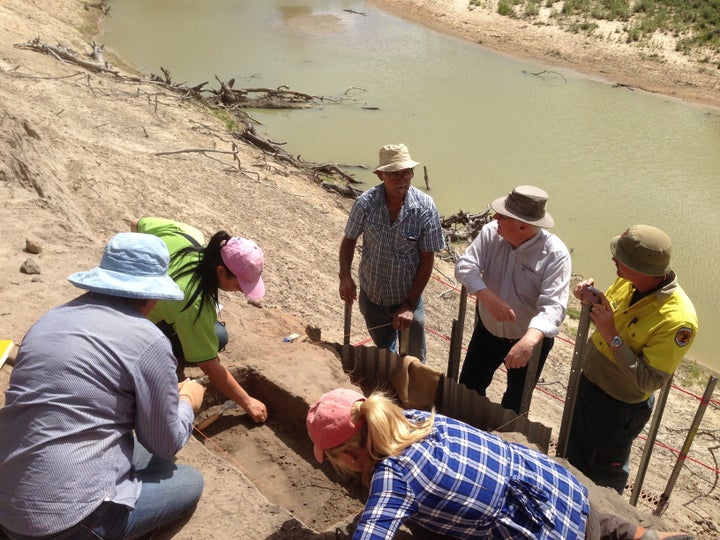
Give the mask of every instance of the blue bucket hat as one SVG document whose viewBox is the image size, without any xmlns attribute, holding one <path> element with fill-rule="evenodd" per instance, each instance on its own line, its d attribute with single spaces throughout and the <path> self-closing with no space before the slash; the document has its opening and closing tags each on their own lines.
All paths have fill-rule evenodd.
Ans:
<svg viewBox="0 0 720 540">
<path fill-rule="evenodd" d="M 120 297 L 137 299 L 182 300 L 185 295 L 168 274 L 169 254 L 166 244 L 159 238 L 148 234 L 127 232 L 115 235 L 106 246 L 99 266 L 88 271 L 73 274 L 67 279 L 77 287 L 94 292 Z"/>
</svg>

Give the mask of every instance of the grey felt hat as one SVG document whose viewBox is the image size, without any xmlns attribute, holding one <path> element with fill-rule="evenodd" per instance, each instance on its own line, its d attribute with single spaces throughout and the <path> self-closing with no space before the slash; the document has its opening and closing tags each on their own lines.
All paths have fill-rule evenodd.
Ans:
<svg viewBox="0 0 720 540">
<path fill-rule="evenodd" d="M 548 199 L 547 193 L 543 190 L 537 187 L 529 185 L 518 186 L 507 196 L 496 199 L 491 203 L 491 207 L 498 213 L 538 227 L 551 228 L 554 224 L 554 220 L 550 214 L 546 212 L 545 206 Z"/>
</svg>

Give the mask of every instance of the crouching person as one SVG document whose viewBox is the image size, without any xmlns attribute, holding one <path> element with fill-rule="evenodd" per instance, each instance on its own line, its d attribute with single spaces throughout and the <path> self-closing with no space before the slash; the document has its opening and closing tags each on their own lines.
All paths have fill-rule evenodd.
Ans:
<svg viewBox="0 0 720 540">
<path fill-rule="evenodd" d="M 74 285 L 89 292 L 47 312 L 31 328 L 21 343 L 0 417 L 0 530 L 13 539 L 43 538 L 102 539 L 137 538 L 191 515 L 203 491 L 203 478 L 198 470 L 171 461 L 192 434 L 194 415 L 201 405 L 204 388 L 193 381 L 177 384 L 176 363 L 168 339 L 146 317 L 158 300 L 181 300 L 184 295 L 167 273 L 169 256 L 166 245 L 156 236 L 122 232 L 109 240 L 98 268 L 74 274 L 67 279 Z"/>
<path fill-rule="evenodd" d="M 691 535 L 646 529 L 619 516 L 599 512 L 590 506 L 587 490 L 570 471 L 547 456 L 519 444 L 509 443 L 498 437 L 446 416 L 413 409 L 403 410 L 382 393 L 374 392 L 368 398 L 353 390 L 341 388 L 323 394 L 307 413 L 307 427 L 316 459 L 322 463 L 326 458 L 340 474 L 359 475 L 369 488 L 369 495 L 353 536 L 354 540 L 391 540 L 404 522 L 409 521 L 435 533 L 457 538 L 474 538 L 549 540 L 693 540 Z"/>
</svg>

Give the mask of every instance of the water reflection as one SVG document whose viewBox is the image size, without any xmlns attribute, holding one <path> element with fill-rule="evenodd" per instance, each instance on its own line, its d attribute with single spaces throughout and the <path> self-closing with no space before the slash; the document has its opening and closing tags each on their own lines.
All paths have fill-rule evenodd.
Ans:
<svg viewBox="0 0 720 540">
<path fill-rule="evenodd" d="M 706 110 L 664 98 L 600 83 L 566 70 L 538 66 L 487 51 L 477 45 L 432 32 L 387 15 L 359 1 L 266 0 L 262 2 L 218 0 L 211 5 L 193 0 L 162 1 L 128 0 L 115 3 L 103 41 L 145 72 L 159 72 L 160 65 L 169 69 L 175 80 L 193 82 L 235 78 L 235 86 L 289 86 L 297 91 L 344 100 L 319 110 L 252 112 L 273 140 L 288 141 L 287 150 L 313 161 L 374 166 L 378 146 L 391 142 L 406 142 L 414 157 L 428 166 L 433 196 L 443 214 L 449 215 L 461 209 L 475 212 L 521 183 L 540 185 L 551 194 L 548 207 L 558 223 L 554 230 L 573 251 L 574 272 L 595 277 L 603 288 L 615 277 L 608 246 L 611 238 L 634 223 L 648 223 L 665 229 L 674 240 L 674 265 L 681 283 L 695 303 L 700 319 L 700 332 L 692 352 L 704 362 L 720 369 L 720 316 L 719 229 L 714 219 L 720 200 L 720 117 Z M 370 183 L 376 182 L 369 171 L 357 170 L 358 177 Z"/>
</svg>

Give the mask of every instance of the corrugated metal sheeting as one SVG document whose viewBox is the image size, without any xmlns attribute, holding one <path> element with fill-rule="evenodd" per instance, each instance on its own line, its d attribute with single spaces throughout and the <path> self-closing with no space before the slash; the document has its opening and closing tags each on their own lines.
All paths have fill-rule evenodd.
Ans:
<svg viewBox="0 0 720 540">
<path fill-rule="evenodd" d="M 544 452 L 548 451 L 552 429 L 538 422 L 529 421 L 525 415 L 518 416 L 511 410 L 506 409 L 449 378 L 441 376 L 436 390 L 434 404 L 438 413 L 456 418 L 485 431 L 510 432 L 518 432 L 525 436 L 529 443 L 538 445 Z M 359 385 L 366 395 L 374 390 L 393 391 L 391 380 L 392 375 L 403 366 L 402 358 L 398 355 L 373 346 L 362 346 L 342 345 L 340 349 L 343 369 L 350 374 L 352 382 Z"/>
</svg>

